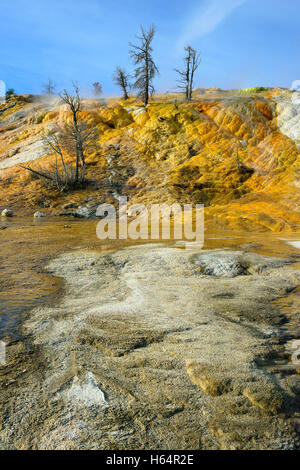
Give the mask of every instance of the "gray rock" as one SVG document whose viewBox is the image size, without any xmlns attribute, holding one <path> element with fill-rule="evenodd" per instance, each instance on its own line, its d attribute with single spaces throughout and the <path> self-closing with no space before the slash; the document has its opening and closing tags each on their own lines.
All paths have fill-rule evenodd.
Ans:
<svg viewBox="0 0 300 470">
<path fill-rule="evenodd" d="M 18 153 L 19 153 L 20 149 L 18 146 L 17 148 L 13 149 L 11 149 L 8 153 L 8 158 L 10 158 L 14 156 Z"/>
<path fill-rule="evenodd" d="M 89 208 L 86 206 L 80 206 L 76 211 L 77 216 L 80 217 L 87 217 L 87 218 L 92 216 L 93 215 L 93 211 Z"/>
<path fill-rule="evenodd" d="M 13 215 L 13 211 L 9 209 L 7 209 L 7 208 L 3 210 L 1 214 L 2 217 L 12 217 Z"/>
<path fill-rule="evenodd" d="M 213 251 L 215 252 L 201 254 L 194 257 L 194 263 L 200 265 L 202 269 L 204 274 L 212 276 L 225 277 L 232 278 L 241 275 L 246 275 L 248 268 L 247 264 L 241 260 L 240 254 L 221 252 L 217 252 Z"/>
<path fill-rule="evenodd" d="M 46 214 L 45 214 L 41 212 L 38 211 L 34 213 L 34 217 L 37 218 L 46 217 Z"/>
<path fill-rule="evenodd" d="M 267 269 L 281 267 L 290 262 L 284 259 L 280 260 L 270 257 L 266 257 L 253 253 L 249 253 L 240 251 L 232 252 L 228 252 L 224 250 L 215 250 L 210 252 L 204 252 L 194 256 L 192 259 L 194 263 L 200 266 L 203 273 L 211 276 L 232 278 L 237 276 L 254 274 L 255 273 L 261 273 Z"/>
<path fill-rule="evenodd" d="M 80 381 L 79 377 L 74 377 L 73 382 L 71 387 L 66 394 L 61 395 L 66 399 L 87 406 L 87 407 L 95 405 L 101 408 L 106 407 L 107 405 L 104 394 L 97 384 L 94 376 L 91 372 L 87 372 L 83 381 Z"/>
<path fill-rule="evenodd" d="M 89 218 L 94 216 L 96 211 L 86 206 L 81 206 L 77 208 L 75 208 L 72 210 L 68 210 L 59 214 L 61 216 L 65 216 L 70 217 L 68 216 L 79 218 Z"/>
</svg>

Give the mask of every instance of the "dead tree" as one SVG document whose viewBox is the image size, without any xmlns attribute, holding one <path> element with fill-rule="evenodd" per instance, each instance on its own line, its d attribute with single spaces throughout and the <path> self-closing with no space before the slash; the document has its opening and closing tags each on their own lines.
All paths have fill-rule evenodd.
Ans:
<svg viewBox="0 0 300 470">
<path fill-rule="evenodd" d="M 184 90 L 186 100 L 191 101 L 192 97 L 193 86 L 194 78 L 195 73 L 201 62 L 200 55 L 196 50 L 191 47 L 192 46 L 187 45 L 184 49 L 186 51 L 186 55 L 184 58 L 184 65 L 183 69 L 174 69 L 178 74 L 180 78 L 177 80 L 179 83 L 178 87 Z"/>
<path fill-rule="evenodd" d="M 21 167 L 29 171 L 43 180 L 46 180 L 48 185 L 56 187 L 59 191 L 63 191 L 74 183 L 73 179 L 72 168 L 68 169 L 64 159 L 62 143 L 63 142 L 61 138 L 62 134 L 62 130 L 57 125 L 56 128 L 49 132 L 44 134 L 43 138 L 43 142 L 47 150 L 55 154 L 55 170 L 49 169 L 48 170 L 40 169 L 36 170 L 26 166 Z M 62 170 L 60 170 L 58 160 L 58 156 L 62 166 Z"/>
<path fill-rule="evenodd" d="M 102 94 L 103 90 L 102 86 L 99 82 L 95 82 L 91 85 L 93 85 L 93 94 L 96 96 L 100 96 Z"/>
<path fill-rule="evenodd" d="M 189 101 L 193 100 L 192 99 L 193 85 L 194 79 L 194 75 L 199 66 L 201 62 L 200 52 L 199 54 L 197 51 L 197 50 L 192 49 L 191 58 L 190 80 L 189 95 Z"/>
<path fill-rule="evenodd" d="M 140 40 L 140 45 L 129 44 L 131 48 L 130 55 L 135 65 L 139 66 L 135 69 L 135 82 L 132 86 L 138 90 L 138 95 L 143 101 L 145 106 L 148 104 L 150 96 L 154 93 L 153 80 L 155 76 L 159 74 L 158 69 L 153 59 L 152 54 L 153 50 L 151 45 L 155 32 L 155 28 L 153 24 L 148 31 L 145 31 L 141 25 L 141 36 L 136 37 Z"/>
<path fill-rule="evenodd" d="M 75 183 L 78 183 L 79 179 L 79 165 L 81 162 L 82 169 L 82 173 L 86 172 L 85 171 L 85 159 L 83 145 L 82 134 L 81 127 L 79 121 L 79 114 L 82 105 L 81 100 L 79 94 L 79 89 L 77 84 L 73 82 L 74 94 L 71 94 L 65 89 L 63 93 L 60 95 L 62 99 L 68 106 L 72 114 L 72 119 L 71 128 L 70 132 L 72 132 L 75 145 L 76 160 L 75 171 Z"/>
<path fill-rule="evenodd" d="M 80 113 L 82 105 L 77 84 L 73 82 L 74 91 L 73 95 L 66 90 L 60 95 L 61 99 L 65 102 L 72 114 L 72 120 L 66 123 L 61 127 L 57 126 L 44 136 L 44 143 L 51 152 L 55 154 L 55 170 L 36 170 L 29 167 L 23 167 L 48 182 L 62 191 L 70 187 L 75 187 L 84 182 L 86 164 L 85 163 L 85 155 L 89 148 L 98 148 L 98 129 L 95 127 L 89 127 L 86 121 L 80 119 Z M 66 165 L 64 155 L 75 156 L 75 172 L 73 165 Z"/>
<path fill-rule="evenodd" d="M 97 142 L 99 136 L 97 127 L 88 127 L 87 122 L 83 120 L 78 120 L 75 127 L 74 120 L 72 122 L 66 123 L 61 132 L 60 137 L 61 145 L 65 152 L 71 155 L 76 155 L 75 178 L 75 183 L 84 181 L 86 166 L 85 160 L 86 154 L 89 149 L 98 147 Z M 79 175 L 79 160 L 81 164 L 80 169 L 81 170 Z"/>
<path fill-rule="evenodd" d="M 121 88 L 123 95 L 123 99 L 126 100 L 128 99 L 128 88 L 130 88 L 130 84 L 129 82 L 130 78 L 130 74 L 126 72 L 126 70 L 118 66 L 117 66 L 113 75 L 113 80 L 115 84 Z"/>
<path fill-rule="evenodd" d="M 189 98 L 190 82 L 190 78 L 191 56 L 191 47 L 186 45 L 185 50 L 187 54 L 184 59 L 184 68 L 182 69 L 175 69 L 176 73 L 178 73 L 178 74 L 180 78 L 176 81 L 179 83 L 178 88 L 183 89 L 185 93 L 185 97 L 187 101 Z"/>
<path fill-rule="evenodd" d="M 55 84 L 50 77 L 47 82 L 43 87 L 43 94 L 45 94 L 49 96 L 51 96 L 55 94 L 56 85 Z"/>
<path fill-rule="evenodd" d="M 71 187 L 75 187 L 84 182 L 85 165 L 80 167 L 80 174 L 78 165 L 74 168 L 72 164 L 66 164 L 65 155 L 72 155 L 76 154 L 76 142 L 77 134 L 72 123 L 67 123 L 62 127 L 57 126 L 49 132 L 45 134 L 43 140 L 47 150 L 55 155 L 55 168 L 46 170 L 42 169 L 35 170 L 30 167 L 21 167 L 36 175 L 42 179 L 47 181 L 47 185 L 54 187 L 61 191 L 63 191 Z M 86 121 L 79 121 L 78 126 L 80 130 L 83 149 L 87 151 L 90 147 L 97 148 L 98 135 L 98 131 L 96 127 L 88 128 Z"/>
</svg>

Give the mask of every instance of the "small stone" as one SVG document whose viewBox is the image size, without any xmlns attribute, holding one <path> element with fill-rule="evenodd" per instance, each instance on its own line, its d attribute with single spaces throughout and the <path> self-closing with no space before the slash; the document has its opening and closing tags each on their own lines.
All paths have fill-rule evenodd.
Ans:
<svg viewBox="0 0 300 470">
<path fill-rule="evenodd" d="M 96 382 L 94 375 L 90 372 L 87 372 L 83 380 L 81 380 L 76 376 L 73 380 L 72 386 L 65 396 L 65 398 L 76 403 L 80 403 L 88 407 L 95 405 L 102 408 L 107 406 L 107 402 L 105 399 L 105 395 Z"/>
<path fill-rule="evenodd" d="M 37 218 L 46 217 L 46 214 L 45 214 L 41 212 L 38 211 L 34 213 L 34 217 Z"/>
<path fill-rule="evenodd" d="M 7 209 L 7 208 L 3 210 L 1 214 L 2 217 L 12 217 L 13 215 L 13 211 L 9 209 Z"/>
</svg>

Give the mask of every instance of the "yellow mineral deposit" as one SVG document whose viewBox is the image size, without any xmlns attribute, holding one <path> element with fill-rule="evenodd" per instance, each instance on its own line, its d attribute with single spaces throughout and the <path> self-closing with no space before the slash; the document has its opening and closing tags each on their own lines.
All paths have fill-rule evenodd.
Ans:
<svg viewBox="0 0 300 470">
<path fill-rule="evenodd" d="M 5 104 L 0 105 L 3 111 L 0 115 L 0 178 L 5 191 L 0 202 L 3 207 L 8 206 L 24 214 L 38 209 L 40 199 L 47 198 L 49 205 L 45 210 L 47 214 L 55 215 L 63 212 L 63 206 L 69 203 L 83 206 L 88 198 L 94 199 L 94 206 L 98 202 L 113 202 L 114 179 L 118 181 L 118 194 L 125 194 L 131 203 L 180 202 L 205 203 L 206 224 L 210 229 L 231 228 L 236 230 L 275 231 L 298 231 L 300 226 L 299 208 L 300 200 L 299 184 L 300 166 L 300 131 L 294 120 L 290 120 L 291 110 L 300 115 L 299 106 L 294 105 L 289 91 L 275 89 L 260 93 L 215 91 L 212 98 L 195 93 L 195 100 L 188 104 L 160 94 L 146 108 L 132 98 L 124 102 L 113 98 L 104 105 L 90 99 L 84 101 L 81 116 L 90 127 L 96 126 L 99 134 L 98 147 L 89 149 L 86 161 L 87 167 L 86 176 L 90 183 L 85 188 L 69 194 L 63 194 L 42 186 L 40 180 L 19 166 L 29 162 L 33 169 L 48 168 L 54 165 L 55 158 L 46 151 L 42 144 L 42 132 L 72 117 L 58 99 L 54 100 L 50 104 L 36 103 L 32 96 L 18 96 L 15 105 L 5 111 Z M 67 164 L 72 157 L 66 157 Z"/>
</svg>

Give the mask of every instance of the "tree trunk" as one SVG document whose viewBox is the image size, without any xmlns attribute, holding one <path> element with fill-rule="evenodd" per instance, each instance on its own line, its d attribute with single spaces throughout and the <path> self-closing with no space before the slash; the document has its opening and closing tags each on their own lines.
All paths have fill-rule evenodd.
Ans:
<svg viewBox="0 0 300 470">
<path fill-rule="evenodd" d="M 193 84 L 193 80 L 194 72 L 192 69 L 190 82 L 189 89 L 189 98 L 188 98 L 190 102 L 192 99 Z"/>
<path fill-rule="evenodd" d="M 126 86 L 125 80 L 123 76 L 122 77 L 122 81 L 123 93 L 123 97 L 125 101 L 126 99 L 127 101 L 128 97 Z"/>
<path fill-rule="evenodd" d="M 74 111 L 73 113 L 74 127 L 75 131 L 76 145 L 76 173 L 75 180 L 77 184 L 79 180 L 79 161 L 81 161 L 82 169 L 84 172 L 85 164 L 85 160 L 84 155 L 81 138 L 80 129 L 78 128 L 77 115 Z"/>
<path fill-rule="evenodd" d="M 79 159 L 77 154 L 76 156 L 76 162 L 75 177 L 75 183 L 77 184 L 79 180 Z"/>
<path fill-rule="evenodd" d="M 187 63 L 186 80 L 186 99 L 189 100 L 189 95 L 190 83 L 189 79 L 190 81 L 190 57 L 188 57 Z"/>
<path fill-rule="evenodd" d="M 144 102 L 145 106 L 147 106 L 149 99 L 149 67 L 148 60 L 149 62 L 148 54 L 149 53 L 147 53 L 145 61 L 146 62 L 145 65 L 146 68 L 145 73 L 146 80 L 145 89 L 145 98 Z"/>
</svg>

